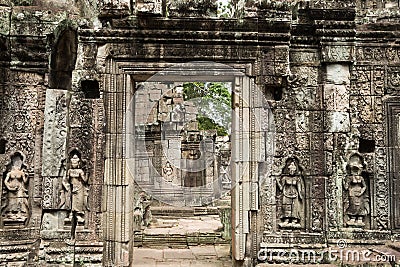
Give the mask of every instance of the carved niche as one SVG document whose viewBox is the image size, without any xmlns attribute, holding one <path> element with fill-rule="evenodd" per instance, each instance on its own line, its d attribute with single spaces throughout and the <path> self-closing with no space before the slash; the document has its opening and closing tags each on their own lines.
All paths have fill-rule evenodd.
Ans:
<svg viewBox="0 0 400 267">
<path fill-rule="evenodd" d="M 27 225 L 30 215 L 28 188 L 29 178 L 27 171 L 27 167 L 24 162 L 25 156 L 20 152 L 15 152 L 10 157 L 10 163 L 6 166 L 6 170 L 3 175 L 1 213 L 2 225 L 5 227 L 22 227 Z"/>
<path fill-rule="evenodd" d="M 51 55 L 49 84 L 50 88 L 61 89 L 70 89 L 72 85 L 72 71 L 74 70 L 77 54 L 77 47 L 78 41 L 76 31 L 70 28 L 66 28 L 60 35 L 55 46 L 53 48 Z"/>
<path fill-rule="evenodd" d="M 344 202 L 345 224 L 349 227 L 364 228 L 366 225 L 367 217 L 370 213 L 370 199 L 368 181 L 368 177 L 365 171 L 365 167 L 362 156 L 358 154 L 354 154 L 350 156 L 347 165 L 347 174 L 343 183 L 344 191 Z"/>
</svg>

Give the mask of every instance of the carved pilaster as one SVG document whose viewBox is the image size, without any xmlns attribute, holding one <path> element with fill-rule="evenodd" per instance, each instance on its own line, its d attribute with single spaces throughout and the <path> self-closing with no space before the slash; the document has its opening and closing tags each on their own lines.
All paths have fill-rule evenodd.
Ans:
<svg viewBox="0 0 400 267">
<path fill-rule="evenodd" d="M 46 94 L 45 111 L 45 118 L 43 139 L 42 160 L 43 192 L 44 192 L 42 202 L 44 208 L 59 208 L 60 201 L 59 197 L 61 186 L 61 181 L 63 169 L 66 166 L 63 166 L 66 155 L 67 121 L 68 108 L 67 105 L 67 90 L 48 89 Z"/>
</svg>

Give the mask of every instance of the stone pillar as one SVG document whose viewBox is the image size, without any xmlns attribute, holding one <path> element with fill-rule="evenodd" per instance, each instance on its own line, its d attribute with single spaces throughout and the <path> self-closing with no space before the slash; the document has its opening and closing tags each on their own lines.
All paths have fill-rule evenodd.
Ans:
<svg viewBox="0 0 400 267">
<path fill-rule="evenodd" d="M 336 141 L 332 151 L 333 162 L 346 162 L 346 150 L 356 149 L 354 142 L 350 142 L 351 135 L 350 112 L 349 114 L 350 101 L 349 97 L 350 75 L 350 64 L 353 59 L 353 47 L 349 45 L 334 45 L 331 43 L 326 43 L 322 50 L 322 59 L 326 62 L 325 77 L 325 82 L 323 86 L 324 129 L 327 133 L 332 134 L 332 138 Z M 342 182 L 346 174 L 346 170 L 343 164 L 336 164 L 336 169 L 332 170 L 332 177 L 327 180 L 327 209 L 326 220 L 328 224 L 327 227 L 332 230 L 343 226 L 343 205 L 342 200 L 343 186 Z M 346 145 L 352 143 L 354 147 Z"/>
<path fill-rule="evenodd" d="M 105 90 L 104 94 L 106 110 L 105 111 L 107 124 L 106 125 L 106 145 L 105 160 L 104 183 L 104 198 L 103 215 L 105 247 L 104 258 L 104 266 L 130 266 L 133 247 L 133 230 L 134 186 L 133 177 L 127 170 L 125 130 L 126 130 L 125 113 L 127 102 L 131 99 L 130 76 L 117 73 L 113 73 L 109 76 L 110 80 L 110 84 Z"/>
<path fill-rule="evenodd" d="M 259 150 L 260 144 L 256 144 L 260 141 L 261 136 L 259 130 L 257 133 L 256 110 L 256 105 L 257 99 L 262 98 L 255 89 L 254 81 L 247 77 L 236 77 L 233 89 L 233 105 L 232 132 L 232 183 L 233 187 L 232 192 L 232 253 L 237 265 L 246 266 L 252 266 L 251 262 L 258 249 L 258 197 L 258 162 L 261 154 Z"/>
<path fill-rule="evenodd" d="M 332 133 L 336 140 L 345 139 L 350 131 L 349 97 L 349 86 L 350 84 L 349 63 L 335 63 L 326 64 L 326 82 L 324 85 L 324 105 L 325 109 L 324 114 L 325 128 L 328 133 Z M 342 182 L 345 178 L 346 173 L 344 168 L 338 163 L 336 171 L 334 171 L 335 176 L 328 180 L 328 198 L 331 198 L 328 202 L 328 216 L 327 221 L 330 228 L 343 226 L 343 221 L 339 219 L 343 217 L 343 210 L 341 197 L 343 187 Z M 334 156 L 334 161 L 339 162 L 346 162 L 344 154 L 346 147 L 336 147 L 333 152 Z"/>
<path fill-rule="evenodd" d="M 242 78 L 236 78 L 233 88 L 233 101 L 232 106 L 233 106 L 232 127 L 231 137 L 232 143 L 232 193 L 231 197 L 232 217 L 232 252 L 233 260 L 238 261 L 243 261 L 245 257 L 245 252 L 246 232 L 248 232 L 247 222 L 243 221 L 244 214 L 243 203 L 243 187 L 241 173 L 242 168 L 243 170 L 241 150 L 242 134 L 241 129 L 242 127 L 241 122 L 243 121 L 241 117 L 242 114 L 241 109 L 241 98 L 242 90 L 240 86 L 242 82 Z"/>
<path fill-rule="evenodd" d="M 46 193 L 43 197 L 42 205 L 44 209 L 57 209 L 60 204 L 59 202 L 58 189 L 61 184 L 62 177 L 59 176 L 63 161 L 66 156 L 67 126 L 67 117 L 68 113 L 67 104 L 67 90 L 48 89 L 46 93 L 45 110 L 45 118 L 43 140 L 43 146 L 42 153 L 43 157 L 42 168 L 42 175 L 44 180 L 43 185 Z"/>
</svg>

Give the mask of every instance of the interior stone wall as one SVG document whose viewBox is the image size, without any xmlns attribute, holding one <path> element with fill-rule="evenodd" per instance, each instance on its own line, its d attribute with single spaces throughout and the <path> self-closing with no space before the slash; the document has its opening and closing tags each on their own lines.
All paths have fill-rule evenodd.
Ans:
<svg viewBox="0 0 400 267">
<path fill-rule="evenodd" d="M 250 165 L 247 175 L 233 191 L 233 254 L 238 265 L 254 266 L 259 248 L 306 244 L 312 249 L 316 244 L 327 246 L 341 239 L 356 245 L 382 244 L 399 238 L 398 186 L 399 90 L 398 1 L 349 1 L 262 1 L 258 4 L 238 2 L 232 19 L 215 18 L 217 8 L 213 1 L 202 7 L 192 0 L 186 5 L 179 1 L 130 1 L 122 0 L 63 2 L 57 3 L 42 0 L 20 1 L 0 0 L 0 164 L 3 174 L 1 181 L 0 264 L 72 265 L 78 262 L 101 266 L 128 266 L 132 259 L 133 238 L 134 177 L 127 172 L 124 113 L 135 91 L 133 85 L 172 65 L 195 60 L 220 62 L 231 66 L 247 75 L 249 80 L 237 83 L 233 109 L 244 120 L 247 108 L 258 107 L 256 85 L 268 100 L 275 122 L 275 152 L 266 151 L 258 133 L 242 129 L 253 129 L 251 119 L 237 122 L 232 148 L 235 159 L 232 174 L 240 173 L 245 163 Z M 78 148 L 83 166 L 79 167 L 89 180 L 83 184 L 89 193 L 83 222 L 66 224 L 71 208 L 63 203 L 66 176 L 71 167 L 71 152 Z M 296 182 L 303 185 L 299 223 L 293 221 L 289 227 L 282 220 L 284 198 L 276 182 L 287 176 L 285 164 L 293 160 L 300 171 L 296 176 Z M 358 167 L 364 184 L 362 223 L 354 224 L 349 216 L 348 206 L 351 201 L 346 183 L 352 177 L 351 168 Z M 8 181 L 12 168 L 19 168 L 17 183 L 22 186 L 17 195 L 9 189 Z M 268 158 L 273 160 L 272 171 L 268 172 Z M 243 105 L 240 99 L 248 101 L 250 106 Z M 24 208 L 15 209 L 14 202 Z M 244 158 L 250 150 L 251 159 Z"/>
</svg>

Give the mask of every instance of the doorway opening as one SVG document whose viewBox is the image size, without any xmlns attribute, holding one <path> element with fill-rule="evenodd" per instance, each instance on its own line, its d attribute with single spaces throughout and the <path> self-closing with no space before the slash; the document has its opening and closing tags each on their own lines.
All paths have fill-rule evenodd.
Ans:
<svg viewBox="0 0 400 267">
<path fill-rule="evenodd" d="M 161 245 L 163 234 L 184 233 L 179 239 L 166 241 L 165 247 L 189 246 L 187 240 L 194 236 L 199 236 L 198 245 L 205 245 L 210 236 L 217 243 L 230 244 L 230 192 L 231 186 L 230 169 L 231 149 L 232 81 L 216 81 L 210 80 L 177 81 L 171 82 L 148 81 L 135 83 L 135 142 L 135 168 L 136 194 L 143 197 L 137 197 L 136 206 L 135 246 L 151 247 Z M 150 206 L 150 216 L 145 207 Z M 157 244 L 153 244 L 150 240 L 157 240 Z M 147 218 L 142 217 L 146 213 Z"/>
</svg>

